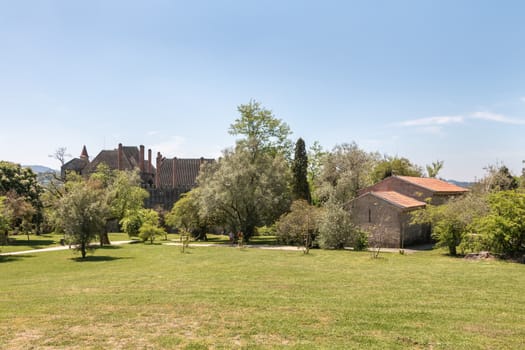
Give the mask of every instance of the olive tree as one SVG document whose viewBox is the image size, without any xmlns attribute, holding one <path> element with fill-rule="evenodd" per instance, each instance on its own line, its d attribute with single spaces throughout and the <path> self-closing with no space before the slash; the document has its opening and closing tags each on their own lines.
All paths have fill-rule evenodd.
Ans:
<svg viewBox="0 0 525 350">
<path fill-rule="evenodd" d="M 379 158 L 378 154 L 364 151 L 355 143 L 338 145 L 329 153 L 323 156 L 322 169 L 316 189 L 316 195 L 322 203 L 330 201 L 341 205 L 356 197 L 358 190 L 372 184 L 372 170 Z"/>
<path fill-rule="evenodd" d="M 346 247 L 352 247 L 356 250 L 362 250 L 366 248 L 367 244 L 367 234 L 352 223 L 351 216 L 349 212 L 341 206 L 333 202 L 325 203 L 325 209 L 320 220 L 319 229 L 319 236 L 318 241 L 321 248 L 328 249 L 342 249 Z"/>
<path fill-rule="evenodd" d="M 61 227 L 65 233 L 67 240 L 77 248 L 81 252 L 82 258 L 85 258 L 89 244 L 104 232 L 105 225 L 109 210 L 103 188 L 100 182 L 93 180 L 82 181 L 69 185 L 68 191 L 60 200 L 58 208 L 58 220 Z"/>
<path fill-rule="evenodd" d="M 289 208 L 291 197 L 289 187 L 291 177 L 289 166 L 287 162 L 292 144 L 288 138 L 290 130 L 287 124 L 275 117 L 271 111 L 262 107 L 259 102 L 251 101 L 238 107 L 240 115 L 230 127 L 229 134 L 242 136 L 236 142 L 236 147 L 232 150 L 225 150 L 223 156 L 217 163 L 205 165 L 197 179 L 199 215 L 210 222 L 228 227 L 231 231 L 241 231 L 247 241 L 255 232 L 256 227 L 271 224 L 283 213 Z"/>
<path fill-rule="evenodd" d="M 199 188 L 198 195 L 199 215 L 219 225 L 224 225 L 234 232 L 242 231 L 246 240 L 253 236 L 256 227 L 271 224 L 284 212 L 288 209 L 290 202 L 289 180 L 290 176 L 288 165 L 282 156 L 278 155 L 274 157 L 266 154 L 259 155 L 256 161 L 252 161 L 251 154 L 243 149 L 238 147 L 235 151 L 226 151 L 218 163 L 206 165 L 197 180 Z"/>
</svg>

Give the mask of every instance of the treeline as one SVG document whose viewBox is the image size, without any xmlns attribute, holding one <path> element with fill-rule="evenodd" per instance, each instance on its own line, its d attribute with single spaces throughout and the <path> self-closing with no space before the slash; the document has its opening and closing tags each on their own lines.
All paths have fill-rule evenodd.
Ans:
<svg viewBox="0 0 525 350">
<path fill-rule="evenodd" d="M 301 245 L 307 250 L 314 246 L 335 249 L 351 246 L 355 249 L 365 249 L 368 235 L 353 224 L 348 203 L 357 196 L 358 190 L 395 175 L 436 177 L 443 166 L 443 161 L 435 161 L 423 168 L 403 157 L 383 155 L 363 150 L 355 143 L 337 145 L 330 151 L 325 150 L 316 142 L 308 148 L 300 137 L 294 144 L 289 126 L 255 100 L 238 107 L 239 116 L 230 126 L 229 133 L 237 137 L 235 145 L 225 151 L 217 162 L 203 165 L 195 188 L 183 195 L 170 212 L 143 208 L 148 193 L 140 187 L 138 172 L 114 171 L 103 165 L 88 178 L 69 174 L 65 184 L 56 178 L 47 180 L 45 187 L 40 186 L 31 170 L 6 162 L 0 162 L 0 231 L 3 243 L 7 243 L 9 232 L 55 231 L 64 233 L 66 243 L 78 245 L 84 257 L 89 242 L 98 238 L 101 244 L 109 244 L 107 232 L 116 228 L 150 242 L 172 229 L 199 239 L 206 239 L 206 233 L 212 231 L 231 232 L 235 238 L 240 232 L 245 242 L 259 234 L 276 235 L 279 243 Z M 452 254 L 479 249 L 515 254 L 524 250 L 521 222 L 525 222 L 525 210 L 515 203 L 523 201 L 519 178 L 513 177 L 505 167 L 489 167 L 487 176 L 469 195 L 456 199 L 445 205 L 418 212 L 413 221 L 432 223 L 434 237 L 440 245 L 447 246 Z"/>
<path fill-rule="evenodd" d="M 426 209 L 413 213 L 413 223 L 430 223 L 432 227 L 432 235 L 439 245 L 446 247 L 451 255 L 463 254 L 471 252 L 488 251 L 505 257 L 522 259 L 525 252 L 525 194 L 519 178 L 513 177 L 505 166 L 489 166 L 487 170 L 487 176 L 472 187 L 469 194 L 452 199 L 445 204 L 440 206 L 427 205 Z"/>
</svg>

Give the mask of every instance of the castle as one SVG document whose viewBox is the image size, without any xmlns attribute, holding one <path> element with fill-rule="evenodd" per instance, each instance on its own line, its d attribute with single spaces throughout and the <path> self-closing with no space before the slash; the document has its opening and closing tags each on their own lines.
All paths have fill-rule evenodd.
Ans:
<svg viewBox="0 0 525 350">
<path fill-rule="evenodd" d="M 157 154 L 155 168 L 152 163 L 152 150 L 148 149 L 146 162 L 144 145 L 137 146 L 124 146 L 120 143 L 117 149 L 111 150 L 103 150 L 90 162 L 86 146 L 83 146 L 80 156 L 69 161 L 61 167 L 61 174 L 64 179 L 69 171 L 82 175 L 88 175 L 96 171 L 98 165 L 103 163 L 113 170 L 129 170 L 138 169 L 141 180 L 141 186 L 149 192 L 149 196 L 144 205 L 149 208 L 160 207 L 169 211 L 173 205 L 183 193 L 190 191 L 196 184 L 196 180 L 202 164 L 214 162 L 214 159 L 197 158 L 199 159 L 165 158 L 159 151 Z"/>
</svg>

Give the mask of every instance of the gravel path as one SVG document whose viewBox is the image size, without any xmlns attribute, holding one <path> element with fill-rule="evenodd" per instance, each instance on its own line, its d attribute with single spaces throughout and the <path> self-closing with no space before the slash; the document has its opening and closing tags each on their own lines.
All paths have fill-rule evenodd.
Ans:
<svg viewBox="0 0 525 350">
<path fill-rule="evenodd" d="M 54 251 L 66 250 L 70 249 L 70 247 L 66 245 L 67 246 L 58 246 L 46 248 L 29 250 L 23 251 L 10 252 L 4 253 L 0 253 L 0 255 L 4 256 L 17 255 L 21 255 L 33 253 L 47 252 Z M 119 245 L 133 243 L 131 242 L 136 242 L 136 240 L 128 240 L 126 241 L 116 241 L 111 243 L 111 245 Z M 94 246 L 98 246 L 98 244 L 93 244 Z"/>
<path fill-rule="evenodd" d="M 69 246 L 58 246 L 54 247 L 13 252 L 0 253 L 1 256 L 20 255 L 44 252 L 66 250 L 70 249 Z M 295 246 L 273 245 L 248 245 L 250 244 L 242 246 L 245 248 L 270 250 L 293 251 L 299 251 L 303 248 Z M 238 248 L 238 245 L 233 245 L 209 243 L 190 243 L 188 247 L 211 247 L 234 248 Z M 412 247 L 409 249 L 404 249 L 404 254 L 409 254 L 432 249 L 432 245 L 424 245 L 416 247 Z M 111 245 L 120 245 L 138 242 L 137 240 L 128 240 L 126 241 L 116 241 L 111 243 Z M 398 253 L 400 249 L 394 248 L 381 248 L 379 252 Z M 177 246 L 181 246 L 181 243 L 173 242 L 163 243 L 164 245 Z"/>
</svg>

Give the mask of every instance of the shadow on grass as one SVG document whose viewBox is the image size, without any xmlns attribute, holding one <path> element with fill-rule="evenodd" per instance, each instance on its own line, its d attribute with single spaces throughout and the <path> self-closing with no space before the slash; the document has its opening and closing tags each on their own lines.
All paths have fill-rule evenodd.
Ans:
<svg viewBox="0 0 525 350">
<path fill-rule="evenodd" d="M 13 246 L 27 246 L 32 248 L 30 249 L 40 249 L 45 248 L 56 245 L 58 243 L 54 240 L 48 239 L 44 240 L 40 240 L 30 239 L 31 240 L 23 239 L 10 239 L 10 241 L 8 245 Z"/>
<path fill-rule="evenodd" d="M 96 250 L 109 250 L 122 249 L 122 246 L 116 245 L 105 245 L 101 247 L 97 246 Z"/>
<path fill-rule="evenodd" d="M 125 259 L 133 259 L 130 257 L 123 257 L 103 256 L 95 256 L 89 255 L 84 258 L 80 257 L 74 257 L 69 259 L 76 262 L 98 262 L 113 261 Z"/>
<path fill-rule="evenodd" d="M 31 255 L 0 255 L 0 264 L 3 263 L 14 262 L 20 260 L 21 260 L 24 258 L 31 258 L 35 256 Z"/>
</svg>

